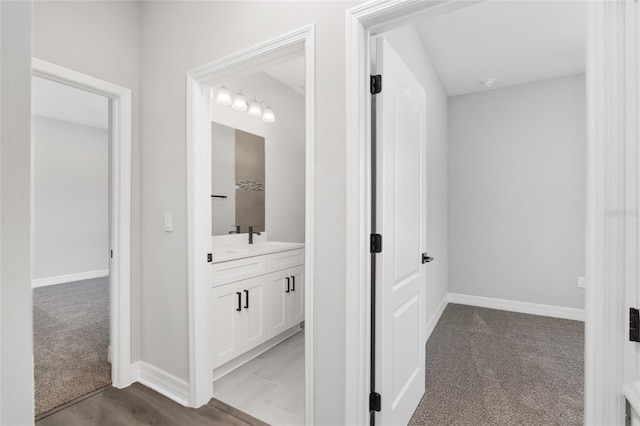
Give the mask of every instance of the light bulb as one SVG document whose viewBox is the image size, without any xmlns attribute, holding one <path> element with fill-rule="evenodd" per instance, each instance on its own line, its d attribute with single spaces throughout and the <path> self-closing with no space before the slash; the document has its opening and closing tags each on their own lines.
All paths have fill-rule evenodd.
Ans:
<svg viewBox="0 0 640 426">
<path fill-rule="evenodd" d="M 246 99 L 240 90 L 239 93 L 234 96 L 232 104 L 232 108 L 235 110 L 242 111 L 246 111 L 248 107 Z"/>
<path fill-rule="evenodd" d="M 275 115 L 273 109 L 270 108 L 270 106 L 266 106 L 268 107 L 264 109 L 262 116 L 262 121 L 265 122 L 275 122 Z"/>
<path fill-rule="evenodd" d="M 222 105 L 231 105 L 232 100 L 231 95 L 228 89 L 223 85 L 218 91 L 216 97 L 216 103 Z"/>
<path fill-rule="evenodd" d="M 254 117 L 260 117 L 262 114 L 262 109 L 260 105 L 254 96 L 248 108 L 248 115 Z"/>
</svg>

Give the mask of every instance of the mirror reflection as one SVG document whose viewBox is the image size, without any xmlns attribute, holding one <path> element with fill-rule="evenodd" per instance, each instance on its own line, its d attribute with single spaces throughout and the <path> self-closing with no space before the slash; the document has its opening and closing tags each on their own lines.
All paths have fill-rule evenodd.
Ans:
<svg viewBox="0 0 640 426">
<path fill-rule="evenodd" d="M 257 135 L 214 122 L 212 122 L 212 236 L 248 232 L 248 227 L 252 226 L 254 231 L 261 232 L 265 231 L 265 138 Z"/>
</svg>

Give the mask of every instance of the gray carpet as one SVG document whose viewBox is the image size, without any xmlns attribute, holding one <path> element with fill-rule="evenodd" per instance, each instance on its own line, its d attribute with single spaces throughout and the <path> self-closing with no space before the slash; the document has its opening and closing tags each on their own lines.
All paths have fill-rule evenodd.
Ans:
<svg viewBox="0 0 640 426">
<path fill-rule="evenodd" d="M 106 361 L 109 341 L 109 278 L 105 277 L 37 288 L 33 292 L 34 350 L 36 416 L 107 385 L 111 384 L 111 365 Z"/>
<path fill-rule="evenodd" d="M 410 425 L 583 425 L 584 324 L 580 322 L 453 304 L 449 304 L 426 345 L 426 392 L 410 421 Z"/>
</svg>

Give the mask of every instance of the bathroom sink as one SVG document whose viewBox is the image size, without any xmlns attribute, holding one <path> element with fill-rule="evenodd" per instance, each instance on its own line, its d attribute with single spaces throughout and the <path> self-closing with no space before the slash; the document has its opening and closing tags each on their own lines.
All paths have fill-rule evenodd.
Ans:
<svg viewBox="0 0 640 426">
<path fill-rule="evenodd" d="M 236 247 L 232 248 L 229 248 L 224 250 L 224 252 L 229 253 L 240 253 L 252 251 L 248 248 Z"/>
<path fill-rule="evenodd" d="M 258 251 L 267 250 L 272 247 L 280 247 L 285 246 L 292 245 L 292 243 L 284 242 L 278 242 L 266 241 L 268 242 L 263 242 L 251 244 L 245 244 L 230 246 L 225 248 L 224 250 L 230 253 L 241 253 Z"/>
<path fill-rule="evenodd" d="M 244 243 L 238 244 L 234 244 L 221 247 L 214 251 L 214 260 L 220 261 L 246 257 L 256 256 L 280 251 L 288 249 L 290 247 L 292 249 L 304 247 L 304 244 L 296 243 L 273 241 L 263 241 L 252 244 Z"/>
</svg>

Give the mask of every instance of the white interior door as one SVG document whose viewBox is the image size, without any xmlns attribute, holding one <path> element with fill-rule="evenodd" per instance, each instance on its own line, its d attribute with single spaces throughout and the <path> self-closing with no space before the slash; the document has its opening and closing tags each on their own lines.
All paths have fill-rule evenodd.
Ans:
<svg viewBox="0 0 640 426">
<path fill-rule="evenodd" d="M 382 235 L 382 251 L 376 258 L 376 389 L 381 395 L 381 411 L 376 414 L 376 425 L 407 425 L 425 390 L 425 348 L 424 344 L 426 271 L 422 264 L 421 255 L 426 246 L 426 101 L 425 90 L 385 39 L 381 37 L 376 41 L 376 73 L 382 75 L 382 92 L 376 95 L 376 232 Z"/>
</svg>

